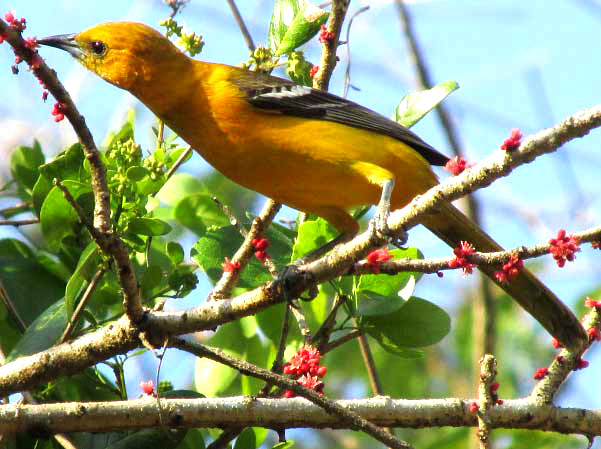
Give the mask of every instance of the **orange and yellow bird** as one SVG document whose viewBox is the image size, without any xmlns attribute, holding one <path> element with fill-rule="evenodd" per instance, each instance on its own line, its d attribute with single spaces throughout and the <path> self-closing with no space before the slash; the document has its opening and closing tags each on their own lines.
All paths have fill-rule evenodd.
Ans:
<svg viewBox="0 0 601 449">
<path fill-rule="evenodd" d="M 326 92 L 295 84 L 291 81 L 226 65 L 201 62 L 188 57 L 157 31 L 143 24 L 124 22 L 99 24 L 78 34 L 57 36 L 41 39 L 38 43 L 66 50 L 90 70 L 109 82 L 133 94 L 206 159 L 212 166 L 237 183 L 299 210 L 323 217 L 349 239 L 358 232 L 359 226 L 347 210 L 362 205 L 381 204 L 385 220 L 387 208 L 399 209 L 438 183 L 430 165 L 444 165 L 448 159 L 406 128 L 358 104 Z M 511 283 L 499 285 L 566 347 L 577 347 L 587 338 L 578 320 L 560 300 L 528 271 L 524 270 Z M 423 218 L 423 224 L 452 247 L 458 247 L 461 241 L 468 241 L 479 251 L 498 251 L 502 248 L 449 202 L 435 213 Z M 480 268 L 495 281 L 492 267 Z"/>
</svg>

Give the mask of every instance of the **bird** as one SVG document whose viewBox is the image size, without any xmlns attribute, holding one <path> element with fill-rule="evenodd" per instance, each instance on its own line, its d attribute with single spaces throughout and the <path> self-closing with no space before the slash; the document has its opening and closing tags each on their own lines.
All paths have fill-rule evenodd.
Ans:
<svg viewBox="0 0 601 449">
<path fill-rule="evenodd" d="M 348 211 L 354 207 L 378 204 L 376 215 L 383 230 L 388 211 L 400 208 L 439 183 L 432 166 L 443 166 L 449 159 L 407 128 L 369 109 L 342 97 L 270 75 L 228 65 L 198 61 L 188 57 L 158 31 L 144 24 L 129 22 L 109 22 L 94 26 L 80 33 L 53 36 L 37 40 L 38 44 L 58 48 L 68 52 L 86 68 L 108 82 L 131 93 L 202 156 L 209 164 L 236 183 L 298 210 L 323 217 L 341 233 L 340 241 L 348 240 L 358 233 L 360 226 Z M 578 349 L 586 340 L 586 335 L 579 321 L 567 306 L 537 278 L 524 268 L 510 283 L 501 283 L 494 277 L 495 267 L 479 266 L 481 270 L 510 295 L 565 347 Z M 464 241 L 485 252 L 503 250 L 496 242 L 448 201 L 423 219 L 422 224 L 454 249 Z"/>
</svg>

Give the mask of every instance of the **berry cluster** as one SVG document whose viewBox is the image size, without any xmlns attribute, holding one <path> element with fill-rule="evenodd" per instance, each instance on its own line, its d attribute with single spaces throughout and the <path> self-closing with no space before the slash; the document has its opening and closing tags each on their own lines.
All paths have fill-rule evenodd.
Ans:
<svg viewBox="0 0 601 449">
<path fill-rule="evenodd" d="M 251 243 L 256 250 L 255 255 L 261 262 L 265 262 L 265 260 L 269 258 L 269 253 L 268 255 L 267 250 L 270 245 L 268 239 L 264 238 L 259 239 L 253 239 Z"/>
<path fill-rule="evenodd" d="M 310 68 L 309 76 L 312 78 L 316 75 L 319 70 L 319 65 L 313 65 L 311 69 Z"/>
<path fill-rule="evenodd" d="M 515 255 L 512 255 L 509 261 L 502 266 L 502 271 L 495 272 L 495 277 L 498 281 L 502 283 L 506 283 L 510 282 L 518 276 L 519 272 L 523 269 L 524 265 L 523 260 L 519 259 L 519 257 Z"/>
<path fill-rule="evenodd" d="M 456 258 L 449 262 L 449 268 L 462 268 L 465 275 L 473 273 L 473 269 L 476 265 L 469 262 L 468 257 L 474 254 L 475 250 L 473 246 L 467 242 L 462 241 L 460 247 L 453 249 Z"/>
<path fill-rule="evenodd" d="M 551 253 L 557 264 L 560 268 L 564 266 L 566 261 L 573 261 L 575 258 L 575 253 L 580 251 L 579 242 L 578 238 L 571 235 L 566 235 L 566 231 L 563 228 L 558 231 L 557 237 L 549 240 L 551 247 L 549 251 Z"/>
<path fill-rule="evenodd" d="M 521 131 L 518 129 L 513 129 L 511 132 L 510 137 L 504 140 L 503 144 L 501 145 L 501 149 L 505 151 L 512 151 L 516 149 L 520 146 L 522 137 L 523 137 Z"/>
<path fill-rule="evenodd" d="M 321 355 L 318 349 L 312 346 L 307 345 L 300 349 L 284 367 L 283 372 L 285 374 L 294 376 L 299 384 L 307 388 L 315 391 L 323 396 L 324 383 L 320 380 L 327 374 L 327 367 L 319 365 Z M 291 398 L 297 396 L 292 390 L 287 390 L 283 395 L 287 398 Z"/>
<path fill-rule="evenodd" d="M 472 163 L 469 163 L 464 159 L 458 156 L 450 159 L 444 166 L 444 170 L 450 173 L 455 176 L 459 175 L 466 169 L 476 165 Z"/>
</svg>

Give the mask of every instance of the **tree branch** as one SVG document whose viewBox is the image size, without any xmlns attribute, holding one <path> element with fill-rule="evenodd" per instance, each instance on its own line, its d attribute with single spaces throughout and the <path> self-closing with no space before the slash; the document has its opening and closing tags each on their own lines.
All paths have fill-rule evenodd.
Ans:
<svg viewBox="0 0 601 449">
<path fill-rule="evenodd" d="M 496 368 L 496 359 L 491 354 L 485 354 L 480 360 L 480 377 L 478 385 L 478 403 L 479 407 L 478 414 L 478 437 L 480 449 L 490 449 L 490 432 L 492 428 L 489 417 L 490 410 L 496 405 L 492 394 L 491 387 L 497 373 Z"/>
<path fill-rule="evenodd" d="M 135 324 L 142 318 L 143 310 L 135 276 L 126 247 L 118 236 L 113 234 L 110 219 L 110 196 L 106 176 L 106 170 L 92 135 L 85 122 L 84 118 L 77 109 L 69 94 L 56 76 L 56 72 L 48 67 L 36 51 L 32 51 L 26 46 L 22 36 L 0 19 L 0 33 L 13 48 L 15 54 L 27 62 L 35 75 L 62 106 L 63 112 L 71 124 L 78 137 L 91 170 L 91 182 L 95 200 L 94 217 L 93 226 L 101 237 L 97 242 L 102 250 L 112 256 L 116 262 L 121 286 L 124 294 L 124 305 L 127 314 Z"/>
<path fill-rule="evenodd" d="M 329 399 L 312 390 L 306 388 L 293 380 L 230 356 L 219 350 L 202 345 L 189 342 L 182 339 L 178 339 L 172 342 L 175 347 L 193 354 L 199 357 L 205 357 L 230 367 L 245 375 L 254 377 L 292 391 L 322 408 L 329 413 L 337 416 L 346 422 L 353 428 L 360 430 L 392 448 L 407 449 L 412 448 L 407 443 L 398 439 L 351 410 L 341 406 L 336 402 Z"/>
<path fill-rule="evenodd" d="M 408 206 L 391 214 L 389 225 L 392 231 L 411 227 L 418 223 L 421 216 L 434 210 L 441 200 L 452 200 L 491 183 L 521 164 L 532 161 L 538 155 L 553 151 L 568 140 L 585 135 L 592 129 L 601 125 L 601 106 L 579 112 L 553 128 L 541 132 L 527 139 L 519 149 L 510 154 L 498 151 L 480 164 L 455 177 L 449 179 L 412 201 Z M 139 345 L 137 333 L 127 318 L 122 318 L 106 327 L 79 338 L 68 344 L 64 344 L 31 356 L 25 357 L 0 367 L 0 397 L 24 389 L 30 389 L 43 382 L 50 381 L 61 375 L 76 373 L 96 363 L 132 349 Z M 284 290 L 279 282 L 271 282 L 230 300 L 206 302 L 194 310 L 168 312 L 148 311 L 139 327 L 151 333 L 174 335 L 206 330 L 257 312 L 285 300 Z M 300 267 L 286 285 L 289 297 L 298 295 L 317 284 L 349 272 L 356 260 L 363 257 L 372 249 L 382 245 L 367 231 L 347 243 L 339 246 L 320 259 Z"/>
<path fill-rule="evenodd" d="M 322 53 L 318 71 L 313 78 L 313 87 L 321 90 L 328 91 L 329 83 L 333 71 L 336 65 L 337 59 L 336 51 L 339 44 L 339 40 L 344 20 L 350 1 L 351 0 L 333 0 L 332 7 L 329 18 L 327 27 L 327 31 L 333 35 L 332 39 L 324 39 L 322 46 Z"/>
<path fill-rule="evenodd" d="M 471 255 L 467 257 L 470 262 L 477 265 L 495 266 L 504 264 L 514 255 L 523 260 L 544 256 L 548 254 L 552 245 L 548 243 L 544 243 L 528 248 L 523 246 L 508 250 L 493 252 L 475 252 Z M 426 273 L 437 273 L 444 270 L 454 270 L 458 268 L 450 268 L 449 263 L 456 258 L 452 257 L 420 259 L 397 259 L 382 263 L 378 266 L 380 273 L 390 274 L 393 275 L 402 272 L 412 271 Z M 601 226 L 596 226 L 577 233 L 570 234 L 578 239 L 580 243 L 589 243 L 601 240 Z M 371 266 L 364 261 L 361 261 L 354 265 L 350 274 L 356 275 L 373 273 Z"/>
<path fill-rule="evenodd" d="M 351 429 L 350 423 L 303 398 L 281 399 L 268 399 L 239 396 L 226 398 L 181 399 L 161 399 L 161 412 L 166 426 L 186 428 L 231 426 L 281 428 L 285 427 Z M 122 401 L 96 402 L 79 402 L 33 405 L 5 405 L 0 416 L 0 432 L 26 432 L 32 429 L 44 429 L 51 433 L 64 432 L 90 432 L 127 430 L 155 427 L 159 424 L 159 409 L 155 398 L 146 397 L 141 399 Z M 366 399 L 334 401 L 338 406 L 351 411 L 380 426 L 408 428 L 456 427 L 477 426 L 477 415 L 469 411 L 470 405 L 475 399 L 462 400 L 455 398 L 418 400 L 391 399 L 384 396 Z M 538 405 L 526 400 L 506 400 L 503 405 L 490 410 L 489 417 L 491 425 L 497 428 L 542 430 L 568 434 L 577 434 L 591 436 L 601 436 L 601 410 L 592 410 L 555 407 L 551 405 Z"/>
</svg>

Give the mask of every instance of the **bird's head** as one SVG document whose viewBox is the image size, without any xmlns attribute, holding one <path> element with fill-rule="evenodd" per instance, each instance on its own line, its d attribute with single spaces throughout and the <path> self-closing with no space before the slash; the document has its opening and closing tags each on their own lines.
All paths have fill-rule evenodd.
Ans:
<svg viewBox="0 0 601 449">
<path fill-rule="evenodd" d="M 98 25 L 76 34 L 53 36 L 38 40 L 38 44 L 55 47 L 66 51 L 81 62 L 87 69 L 95 73 L 107 81 L 127 90 L 135 90 L 136 85 L 150 80 L 163 69 L 167 61 L 182 59 L 183 54 L 166 38 L 157 31 L 143 24 L 128 22 L 111 22 Z"/>
</svg>

